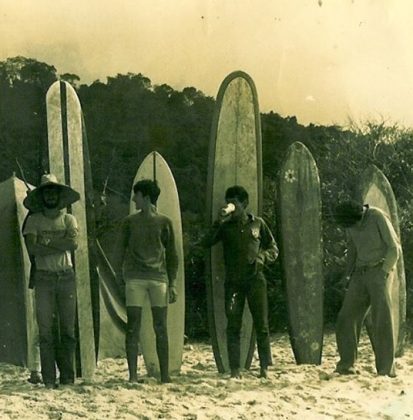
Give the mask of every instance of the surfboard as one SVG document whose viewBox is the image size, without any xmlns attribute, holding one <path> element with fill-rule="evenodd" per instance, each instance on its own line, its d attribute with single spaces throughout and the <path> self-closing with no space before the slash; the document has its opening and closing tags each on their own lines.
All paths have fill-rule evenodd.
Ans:
<svg viewBox="0 0 413 420">
<path fill-rule="evenodd" d="M 28 214 L 27 209 L 22 205 L 28 189 L 34 189 L 13 175 L 8 179 L 0 183 L 0 230 L 2 237 L 0 244 L 0 287 L 2 299 L 0 307 L 0 362 L 13 364 L 27 367 L 31 370 L 37 370 L 40 363 L 38 340 L 38 333 L 34 297 L 34 291 L 29 289 L 30 271 L 31 262 L 25 246 L 22 229 Z"/>
<path fill-rule="evenodd" d="M 399 238 L 400 238 L 400 230 L 397 203 L 390 183 L 382 171 L 374 165 L 370 165 L 362 174 L 359 188 L 359 192 L 362 202 L 381 209 L 388 215 Z M 404 265 L 403 253 L 401 250 L 401 254 L 397 263 L 395 278 L 392 285 L 391 295 L 393 303 L 393 312 L 395 352 L 397 357 L 401 356 L 403 353 L 404 342 L 406 329 L 406 281 Z M 370 336 L 372 341 L 374 347 L 374 337 Z M 370 319 L 367 319 L 367 326 Z"/>
<path fill-rule="evenodd" d="M 99 294 L 99 340 L 98 359 L 124 357 L 125 355 L 125 337 L 127 321 L 126 308 L 118 291 L 115 274 L 98 240 L 96 240 L 97 264 L 97 268 L 100 281 Z"/>
<path fill-rule="evenodd" d="M 89 380 L 93 375 L 95 367 L 95 349 L 90 282 L 88 245 L 85 196 L 84 167 L 82 117 L 81 105 L 75 91 L 69 83 L 63 81 L 59 81 L 52 84 L 46 95 L 49 162 L 50 171 L 56 175 L 59 181 L 69 185 L 79 193 L 81 198 L 68 209 L 77 219 L 79 230 L 78 247 L 74 254 L 74 262 L 76 274 L 77 292 L 77 310 L 81 377 Z"/>
<path fill-rule="evenodd" d="M 178 374 L 181 368 L 184 339 L 185 315 L 185 289 L 183 243 L 181 215 L 178 192 L 173 175 L 166 161 L 158 152 L 153 152 L 145 157 L 138 170 L 134 180 L 133 185 L 138 181 L 144 179 L 152 179 L 157 181 L 161 192 L 157 204 L 157 211 L 167 216 L 172 220 L 175 236 L 175 241 L 179 263 L 176 284 L 178 298 L 176 302 L 168 306 L 169 365 L 170 374 Z M 142 313 L 142 320 L 140 342 L 147 372 L 149 376 L 159 376 L 159 364 L 156 351 L 155 335 L 153 329 L 152 314 L 148 295 Z M 136 213 L 135 203 L 131 201 L 134 193 L 132 188 L 130 208 L 130 214 Z"/>
<path fill-rule="evenodd" d="M 97 243 L 95 203 L 95 195 L 94 191 L 87 133 L 83 113 L 82 114 L 82 127 L 83 149 L 83 161 L 85 193 L 85 208 L 86 214 L 87 236 L 89 263 L 89 271 L 91 291 L 92 310 L 95 345 L 95 358 L 98 359 L 98 355 L 100 331 L 100 279 L 98 269 L 98 261 L 99 263 L 98 252 L 100 251 L 104 254 L 103 249 Z"/>
<path fill-rule="evenodd" d="M 249 210 L 259 216 L 261 212 L 262 187 L 261 127 L 257 92 L 253 81 L 250 76 L 243 72 L 237 71 L 228 75 L 221 84 L 218 94 L 212 125 L 210 144 L 207 195 L 207 221 L 210 225 L 217 216 L 219 210 L 225 203 L 224 199 L 226 188 L 235 185 L 242 185 L 249 192 Z M 226 330 L 227 321 L 225 313 L 224 290 L 225 272 L 222 245 L 219 243 L 211 248 L 208 263 L 207 298 L 209 326 L 214 356 L 219 373 L 229 372 Z M 241 367 L 249 369 L 251 363 L 255 345 L 255 337 L 253 331 L 252 317 L 246 302 L 242 324 L 241 335 Z"/>
<path fill-rule="evenodd" d="M 323 337 L 323 261 L 320 184 L 317 166 L 310 152 L 305 145 L 299 142 L 294 142 L 289 148 L 280 170 L 278 194 L 280 245 L 282 268 L 286 290 L 289 320 L 289 334 L 293 351 L 297 364 L 321 364 Z"/>
<path fill-rule="evenodd" d="M 114 358 L 126 356 L 124 347 L 126 328 L 126 310 L 125 305 L 120 295 L 116 281 L 116 276 L 112 267 L 97 237 L 94 192 L 89 151 L 85 122 L 82 114 L 83 155 L 84 167 L 86 217 L 88 234 L 89 269 L 91 284 L 92 311 L 94 324 L 96 359 L 101 360 L 109 357 Z"/>
<path fill-rule="evenodd" d="M 125 303 L 120 295 L 114 271 L 97 237 L 96 226 L 96 220 L 94 200 L 94 192 L 86 130 L 84 119 L 82 119 L 83 135 L 84 168 L 85 188 L 85 199 L 88 234 L 89 265 L 90 269 L 92 305 L 95 335 L 96 359 L 101 360 L 105 358 L 116 358 L 125 356 L 125 337 L 127 320 Z"/>
</svg>

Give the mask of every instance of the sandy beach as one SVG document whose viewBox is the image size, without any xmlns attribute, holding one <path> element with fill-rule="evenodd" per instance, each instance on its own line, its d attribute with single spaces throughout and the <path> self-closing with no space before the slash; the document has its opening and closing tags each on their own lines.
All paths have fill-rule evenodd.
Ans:
<svg viewBox="0 0 413 420">
<path fill-rule="evenodd" d="M 181 375 L 173 377 L 173 384 L 161 385 L 155 379 L 144 376 L 145 384 L 130 384 L 126 381 L 127 368 L 125 359 L 108 359 L 100 361 L 92 384 L 78 379 L 75 386 L 62 386 L 55 390 L 46 390 L 42 385 L 32 385 L 27 382 L 28 373 L 27 369 L 0 363 L 0 419 L 153 419 L 157 418 L 176 419 L 249 419 L 256 418 L 305 419 L 413 419 L 413 348 L 409 343 L 402 358 L 397 359 L 398 378 L 376 377 L 374 363 L 368 339 L 363 337 L 360 346 L 358 368 L 359 374 L 354 376 L 340 376 L 333 372 L 337 358 L 334 334 L 328 334 L 325 338 L 322 366 L 295 365 L 287 335 L 276 335 L 272 337 L 272 348 L 274 363 L 268 379 L 258 379 L 258 359 L 254 357 L 252 369 L 244 373 L 242 379 L 232 379 L 217 373 L 211 347 L 204 343 L 190 343 L 185 346 L 183 365 Z"/>
</svg>

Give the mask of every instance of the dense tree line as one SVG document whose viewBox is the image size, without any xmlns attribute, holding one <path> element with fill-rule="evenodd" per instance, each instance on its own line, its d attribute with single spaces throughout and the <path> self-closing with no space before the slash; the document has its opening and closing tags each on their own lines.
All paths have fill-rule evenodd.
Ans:
<svg viewBox="0 0 413 420">
<path fill-rule="evenodd" d="M 120 218 L 127 214 L 131 184 L 139 164 L 150 151 L 157 150 L 163 155 L 170 165 L 175 177 L 180 195 L 183 220 L 186 267 L 187 316 L 186 331 L 189 336 L 207 336 L 204 260 L 204 252 L 196 244 L 205 228 L 205 195 L 209 138 L 215 101 L 192 86 L 178 91 L 167 85 L 153 85 L 148 77 L 141 74 L 119 74 L 102 82 L 98 80 L 88 85 L 80 83 L 80 78 L 74 74 L 58 75 L 54 66 L 22 57 L 14 57 L 0 63 L 0 181 L 7 179 L 21 165 L 28 181 L 37 185 L 41 174 L 47 169 L 45 94 L 51 83 L 60 78 L 72 84 L 77 91 L 83 108 L 88 138 L 98 214 L 98 233 L 110 256 L 113 240 Z M 333 323 L 340 305 L 343 291 L 337 286 L 344 267 L 345 242 L 343 234 L 335 225 L 331 216 L 332 208 L 339 198 L 352 196 L 362 170 L 370 163 L 376 164 L 389 178 L 398 201 L 408 287 L 408 318 L 412 320 L 413 230 L 412 218 L 413 210 L 413 130 L 384 122 L 366 122 L 361 127 L 351 123 L 347 129 L 336 126 L 302 126 L 294 116 L 284 118 L 273 112 L 262 114 L 264 193 L 264 216 L 276 233 L 276 193 L 277 173 L 288 146 L 296 140 L 303 142 L 313 154 L 319 168 L 323 203 L 323 224 L 325 263 L 325 319 L 327 324 Z M 279 262 L 269 269 L 270 324 L 273 331 L 285 330 L 287 323 L 284 293 Z"/>
</svg>

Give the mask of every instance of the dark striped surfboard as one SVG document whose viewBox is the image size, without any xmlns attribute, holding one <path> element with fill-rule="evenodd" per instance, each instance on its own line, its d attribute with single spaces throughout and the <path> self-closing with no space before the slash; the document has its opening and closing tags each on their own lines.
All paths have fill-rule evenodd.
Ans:
<svg viewBox="0 0 413 420">
<path fill-rule="evenodd" d="M 96 363 L 91 294 L 89 266 L 89 256 L 88 245 L 85 196 L 83 134 L 81 105 L 73 87 L 68 82 L 57 81 L 49 89 L 46 96 L 48 135 L 49 167 L 51 172 L 55 174 L 59 181 L 69 185 L 80 194 L 81 199 L 72 205 L 68 210 L 76 217 L 79 227 L 78 249 L 74 252 L 74 261 L 76 273 L 77 291 L 77 310 L 81 376 L 87 380 L 93 376 Z"/>
</svg>

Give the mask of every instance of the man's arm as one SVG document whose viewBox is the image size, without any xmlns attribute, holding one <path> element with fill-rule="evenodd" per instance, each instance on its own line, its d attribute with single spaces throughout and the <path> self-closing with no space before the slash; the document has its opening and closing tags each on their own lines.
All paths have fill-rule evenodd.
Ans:
<svg viewBox="0 0 413 420">
<path fill-rule="evenodd" d="M 25 222 L 25 224 L 22 233 L 24 237 L 27 250 L 29 255 L 34 256 L 43 256 L 52 255 L 60 252 L 55 249 L 48 246 L 41 241 L 42 238 L 38 236 L 38 233 L 36 219 L 36 214 L 30 214 Z"/>
<path fill-rule="evenodd" d="M 387 247 L 382 268 L 384 272 L 389 273 L 397 262 L 400 252 L 400 245 L 398 237 L 389 219 L 384 215 L 380 215 L 377 220 L 377 222 L 380 234 Z"/>
<path fill-rule="evenodd" d="M 210 248 L 211 247 L 217 243 L 222 240 L 222 226 L 226 221 L 222 219 L 217 219 L 202 238 L 199 243 L 202 247 L 206 248 Z"/>
<path fill-rule="evenodd" d="M 74 251 L 78 246 L 77 235 L 78 237 L 78 231 L 76 230 L 66 231 L 66 236 L 63 238 L 57 238 L 51 239 L 47 246 L 51 248 L 55 248 L 56 250 L 63 251 Z"/>
<path fill-rule="evenodd" d="M 167 227 L 167 239 L 165 245 L 166 268 L 169 280 L 169 286 L 173 288 L 176 284 L 176 279 L 178 267 L 179 261 L 178 263 L 178 258 L 175 241 L 175 237 L 172 222 L 169 220 Z"/>
<path fill-rule="evenodd" d="M 124 218 L 122 222 L 117 236 L 113 256 L 113 268 L 116 274 L 117 280 L 120 286 L 124 283 L 123 276 L 123 264 L 128 244 L 130 232 L 128 218 Z"/>
<path fill-rule="evenodd" d="M 354 270 L 356 262 L 357 254 L 355 245 L 350 234 L 347 229 L 346 233 L 347 243 L 347 256 L 346 263 L 345 278 L 349 278 Z"/>
<path fill-rule="evenodd" d="M 58 250 L 63 252 L 68 251 L 73 251 L 77 249 L 78 245 L 78 226 L 76 218 L 70 214 L 65 214 L 65 221 L 66 229 L 65 236 L 61 238 L 51 238 L 49 242 L 45 244 L 51 248 L 54 248 Z"/>
<path fill-rule="evenodd" d="M 47 246 L 63 252 L 66 251 L 73 251 L 77 249 L 78 247 L 77 234 L 77 232 L 75 237 L 68 237 L 51 239 Z"/>
<path fill-rule="evenodd" d="M 62 252 L 57 249 L 41 243 L 38 240 L 38 236 L 32 233 L 29 233 L 24 236 L 27 249 L 29 255 L 38 256 L 44 256 L 56 254 Z"/>
<path fill-rule="evenodd" d="M 257 258 L 257 263 L 264 265 L 269 263 L 273 263 L 277 259 L 279 252 L 277 245 L 271 232 L 268 226 L 265 221 L 261 219 L 261 223 L 260 232 L 261 240 L 260 249 Z"/>
</svg>

